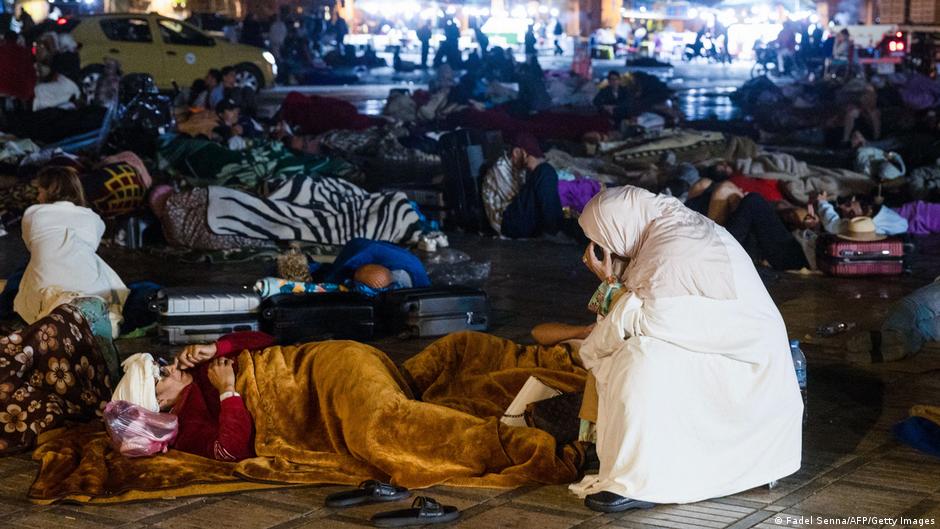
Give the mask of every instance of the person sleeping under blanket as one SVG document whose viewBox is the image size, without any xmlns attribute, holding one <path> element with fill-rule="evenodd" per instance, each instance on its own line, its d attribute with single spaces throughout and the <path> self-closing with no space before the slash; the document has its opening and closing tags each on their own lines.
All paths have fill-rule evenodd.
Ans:
<svg viewBox="0 0 940 529">
<path fill-rule="evenodd" d="M 435 485 L 493 487 L 569 483 L 578 478 L 585 455 L 578 443 L 562 443 L 546 430 L 504 424 L 499 420 L 531 376 L 564 393 L 581 393 L 586 371 L 579 366 L 577 356 L 570 348 L 521 345 L 488 334 L 461 332 L 441 338 L 399 366 L 374 347 L 351 341 L 329 341 L 237 351 L 236 343 L 188 355 L 184 352 L 158 382 L 150 375 L 149 391 L 140 387 L 134 392 L 147 398 L 150 407 L 179 410 L 179 442 L 157 457 L 129 458 L 119 455 L 100 423 L 74 426 L 59 436 L 48 436 L 33 455 L 43 462 L 28 495 L 39 503 L 66 500 L 95 503 L 200 495 L 293 484 L 355 484 L 375 478 L 413 489 Z M 202 360 L 185 374 L 175 372 L 180 366 Z M 236 395 L 230 394 L 233 372 Z M 157 368 L 145 357 L 151 373 Z M 127 401 L 122 387 L 117 397 Z"/>
<path fill-rule="evenodd" d="M 279 294 L 321 293 L 354 291 L 369 297 L 375 296 L 384 291 L 406 288 L 422 288 L 431 286 L 430 280 L 424 267 L 420 260 L 406 249 L 390 243 L 362 238 L 355 238 L 346 244 L 333 263 L 324 265 L 314 262 L 309 264 L 310 281 L 295 281 L 274 277 L 262 278 L 255 283 L 255 291 L 264 299 Z"/>
<path fill-rule="evenodd" d="M 311 265 L 311 272 L 316 280 L 339 284 L 351 279 L 375 289 L 384 289 L 393 286 L 399 288 L 420 288 L 432 286 L 423 264 L 416 256 L 406 249 L 391 243 L 356 237 L 348 242 L 331 265 L 325 266 Z"/>
</svg>

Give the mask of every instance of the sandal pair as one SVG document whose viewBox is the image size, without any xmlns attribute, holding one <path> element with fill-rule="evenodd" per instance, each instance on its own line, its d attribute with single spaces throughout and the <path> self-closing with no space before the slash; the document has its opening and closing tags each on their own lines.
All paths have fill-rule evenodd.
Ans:
<svg viewBox="0 0 940 529">
<path fill-rule="evenodd" d="M 377 513 L 371 519 L 372 523 L 379 527 L 398 527 L 444 523 L 459 519 L 460 513 L 456 507 L 442 505 L 431 497 L 420 496 L 415 498 L 411 508 Z M 327 496 L 325 503 L 326 507 L 341 508 L 378 503 L 398 501 L 409 497 L 411 493 L 408 489 L 381 482 L 377 480 L 368 480 L 361 483 L 357 489 L 338 492 Z"/>
</svg>

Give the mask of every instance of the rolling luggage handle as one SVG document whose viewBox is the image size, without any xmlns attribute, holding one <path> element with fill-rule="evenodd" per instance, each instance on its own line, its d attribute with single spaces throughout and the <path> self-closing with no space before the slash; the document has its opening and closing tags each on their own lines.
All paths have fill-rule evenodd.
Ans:
<svg viewBox="0 0 940 529">
<path fill-rule="evenodd" d="M 880 257 L 890 257 L 891 253 L 889 250 L 885 249 L 877 253 L 871 252 L 866 252 L 855 250 L 839 250 L 839 257 L 847 258 L 858 257 L 864 257 L 872 259 L 876 259 Z"/>
</svg>

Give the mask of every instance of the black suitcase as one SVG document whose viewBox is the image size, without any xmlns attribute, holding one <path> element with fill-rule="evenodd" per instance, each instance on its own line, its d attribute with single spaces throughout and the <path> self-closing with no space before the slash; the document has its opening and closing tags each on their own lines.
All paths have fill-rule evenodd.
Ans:
<svg viewBox="0 0 940 529">
<path fill-rule="evenodd" d="M 239 331 L 258 330 L 260 297 L 252 291 L 241 287 L 171 287 L 160 290 L 155 297 L 151 299 L 149 306 L 151 310 L 157 313 L 158 334 L 163 342 L 171 344 L 209 343 L 215 341 L 223 335 Z"/>
<path fill-rule="evenodd" d="M 381 314 L 388 333 L 420 337 L 439 336 L 463 330 L 484 331 L 489 327 L 489 310 L 487 296 L 481 289 L 458 287 L 437 287 L 406 289 L 390 291 L 381 298 Z"/>
<path fill-rule="evenodd" d="M 439 140 L 442 164 L 444 171 L 444 196 L 448 209 L 448 218 L 465 230 L 478 233 L 487 226 L 481 195 L 481 186 L 482 172 L 503 154 L 502 134 L 498 131 L 483 131 L 471 129 L 461 129 L 442 135 Z"/>
<path fill-rule="evenodd" d="M 381 192 L 400 192 L 405 194 L 409 200 L 415 202 L 418 206 L 420 211 L 430 220 L 443 224 L 446 216 L 446 205 L 443 192 L 439 189 L 431 185 L 409 184 L 382 186 Z"/>
<path fill-rule="evenodd" d="M 375 301 L 365 296 L 351 292 L 329 292 L 327 293 L 295 294 L 281 294 L 270 297 L 263 302 L 261 313 L 261 329 L 274 337 L 278 344 L 286 345 L 303 342 L 333 339 L 349 339 L 363 341 L 372 339 L 376 335 Z"/>
</svg>

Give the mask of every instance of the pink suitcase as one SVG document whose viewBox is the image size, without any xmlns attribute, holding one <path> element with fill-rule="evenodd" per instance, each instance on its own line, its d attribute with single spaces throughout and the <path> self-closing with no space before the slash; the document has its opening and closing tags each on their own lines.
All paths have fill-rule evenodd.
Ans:
<svg viewBox="0 0 940 529">
<path fill-rule="evenodd" d="M 903 261 L 904 253 L 903 244 L 899 239 L 889 238 L 878 241 L 852 241 L 839 238 L 834 236 L 827 235 L 820 238 L 817 243 L 817 264 L 819 269 L 828 275 L 839 276 L 871 276 L 900 275 L 903 271 Z"/>
</svg>

